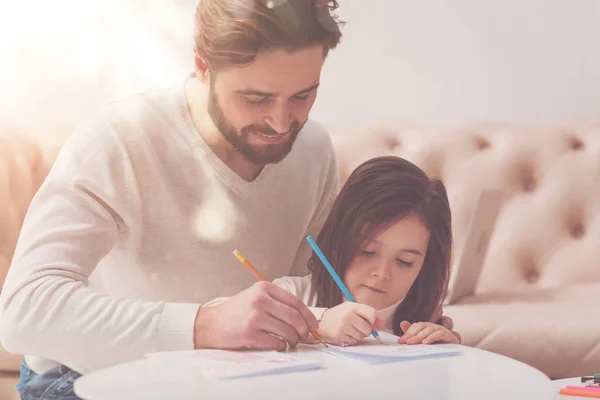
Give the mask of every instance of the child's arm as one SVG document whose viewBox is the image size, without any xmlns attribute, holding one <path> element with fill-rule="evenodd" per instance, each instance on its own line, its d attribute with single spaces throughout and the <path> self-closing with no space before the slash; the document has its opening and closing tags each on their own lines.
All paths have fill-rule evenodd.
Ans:
<svg viewBox="0 0 600 400">
<path fill-rule="evenodd" d="M 317 319 L 319 322 L 322 318 L 322 315 L 328 308 L 314 307 L 316 301 L 310 298 L 311 288 L 311 274 L 301 277 L 291 276 L 275 279 L 272 283 L 279 286 L 299 298 L 309 309 Z"/>
<path fill-rule="evenodd" d="M 429 322 L 417 322 L 412 324 L 407 321 L 402 321 L 400 327 L 404 333 L 398 340 L 398 343 L 403 344 L 418 344 L 449 343 L 460 344 L 461 340 L 460 335 L 441 325 Z"/>
</svg>

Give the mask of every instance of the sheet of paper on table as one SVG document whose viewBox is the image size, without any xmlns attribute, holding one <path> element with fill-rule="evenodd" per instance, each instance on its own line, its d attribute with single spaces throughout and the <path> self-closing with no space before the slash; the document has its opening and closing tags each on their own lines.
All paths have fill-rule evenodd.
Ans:
<svg viewBox="0 0 600 400">
<path fill-rule="evenodd" d="M 174 365 L 196 371 L 206 377 L 219 380 L 260 376 L 303 371 L 320 368 L 324 362 L 297 357 L 290 354 L 273 351 L 238 351 L 216 350 L 188 350 L 170 352 L 148 353 L 146 357 L 161 358 L 170 362 Z M 460 347 L 453 345 L 402 345 L 397 343 L 397 336 L 381 332 L 379 334 L 383 344 L 379 346 L 373 338 L 367 338 L 361 345 L 345 347 L 331 345 L 327 348 L 316 345 L 309 346 L 315 351 L 322 351 L 336 356 L 345 363 L 378 364 L 457 355 L 461 353 Z"/>
<path fill-rule="evenodd" d="M 301 359 L 288 354 L 275 351 L 238 351 L 216 350 L 190 350 L 188 351 L 177 351 L 146 354 L 146 357 L 161 358 L 172 361 L 179 367 L 185 367 L 193 369 L 208 378 L 221 380 L 225 379 L 242 378 L 303 371 L 319 368 L 323 362 Z"/>
<path fill-rule="evenodd" d="M 315 347 L 315 349 L 344 358 L 369 364 L 377 364 L 412 360 L 428 358 L 451 356 L 460 354 L 461 350 L 459 346 L 448 344 L 420 345 L 404 345 L 397 342 L 398 336 L 379 331 L 383 344 L 379 345 L 372 337 L 367 338 L 361 345 L 344 347 L 331 345 L 327 348 L 319 347 Z"/>
</svg>

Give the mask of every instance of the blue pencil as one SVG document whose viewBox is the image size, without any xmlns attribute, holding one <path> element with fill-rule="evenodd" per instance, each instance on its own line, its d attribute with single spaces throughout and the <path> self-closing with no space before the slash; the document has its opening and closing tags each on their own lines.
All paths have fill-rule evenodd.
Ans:
<svg viewBox="0 0 600 400">
<path fill-rule="evenodd" d="M 340 278 L 331 265 L 316 243 L 312 236 L 308 236 L 307 240 L 310 245 L 319 258 L 342 292 L 344 296 L 348 301 L 356 303 L 356 301 Z M 382 342 L 377 332 L 371 331 L 372 335 L 377 341 L 380 345 Z"/>
</svg>

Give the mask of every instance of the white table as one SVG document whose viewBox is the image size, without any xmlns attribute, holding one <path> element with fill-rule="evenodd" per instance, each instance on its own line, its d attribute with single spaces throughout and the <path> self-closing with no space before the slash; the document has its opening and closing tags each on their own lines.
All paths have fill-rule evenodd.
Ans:
<svg viewBox="0 0 600 400">
<path fill-rule="evenodd" d="M 557 391 L 551 380 L 541 372 L 525 364 L 509 358 L 473 348 L 463 347 L 464 353 L 457 356 L 409 361 L 373 366 L 366 366 L 359 371 L 345 366 L 342 360 L 334 356 L 301 348 L 293 352 L 296 356 L 322 360 L 326 362 L 324 369 L 259 377 L 220 381 L 206 379 L 184 368 L 167 363 L 160 357 L 149 358 L 112 367 L 86 375 L 75 382 L 75 393 L 86 400 L 155 399 L 170 399 L 174 400 L 193 399 L 299 399 L 303 400 L 334 399 L 396 399 L 515 400 L 555 400 Z"/>
</svg>

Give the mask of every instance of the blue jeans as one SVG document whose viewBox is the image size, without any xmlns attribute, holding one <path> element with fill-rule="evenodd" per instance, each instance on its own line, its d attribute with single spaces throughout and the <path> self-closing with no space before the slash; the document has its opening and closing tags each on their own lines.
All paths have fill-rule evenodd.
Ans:
<svg viewBox="0 0 600 400">
<path fill-rule="evenodd" d="M 20 380 L 17 384 L 17 388 L 22 400 L 82 400 L 74 394 L 74 381 L 82 375 L 65 366 L 61 366 L 47 370 L 41 374 L 37 374 L 30 369 L 24 359 L 22 359 L 20 369 Z"/>
</svg>

